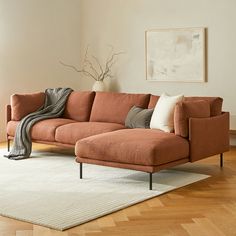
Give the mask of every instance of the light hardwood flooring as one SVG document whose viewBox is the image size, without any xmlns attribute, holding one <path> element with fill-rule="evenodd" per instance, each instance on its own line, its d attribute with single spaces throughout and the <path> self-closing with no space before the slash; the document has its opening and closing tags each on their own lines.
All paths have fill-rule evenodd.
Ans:
<svg viewBox="0 0 236 236">
<path fill-rule="evenodd" d="M 224 155 L 224 167 L 221 169 L 219 165 L 219 156 L 214 156 L 198 162 L 186 164 L 186 168 L 191 171 L 211 175 L 211 178 L 190 185 L 152 199 L 117 212 L 82 225 L 63 232 L 61 232 L 32 224 L 15 220 L 0 216 L 0 236 L 160 236 L 171 235 L 186 236 L 190 235 L 197 236 L 219 236 L 223 235 L 236 236 L 236 148 L 234 147 L 229 152 Z M 63 149 L 45 145 L 36 144 L 33 149 L 62 152 L 66 152 Z M 1 148 L 7 145 L 5 143 L 0 145 Z M 73 152 L 73 150 L 68 150 L 67 152 Z"/>
</svg>

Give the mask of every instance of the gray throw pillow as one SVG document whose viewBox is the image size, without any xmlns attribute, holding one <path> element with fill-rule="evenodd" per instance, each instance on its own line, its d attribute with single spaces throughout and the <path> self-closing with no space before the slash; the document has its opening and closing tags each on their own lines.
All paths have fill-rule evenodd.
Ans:
<svg viewBox="0 0 236 236">
<path fill-rule="evenodd" d="M 125 122 L 125 126 L 128 128 L 150 128 L 150 122 L 152 115 L 154 109 L 144 109 L 139 107 L 133 106 L 128 113 Z"/>
</svg>

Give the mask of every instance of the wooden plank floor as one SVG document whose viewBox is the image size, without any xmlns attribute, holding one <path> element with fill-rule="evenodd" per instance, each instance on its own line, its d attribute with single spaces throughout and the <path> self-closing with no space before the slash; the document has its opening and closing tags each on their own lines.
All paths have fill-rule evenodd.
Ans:
<svg viewBox="0 0 236 236">
<path fill-rule="evenodd" d="M 53 230 L 43 227 L 24 222 L 19 221 L 0 216 L 0 236 L 154 236 L 171 235 L 186 236 L 190 235 L 195 236 L 218 236 L 227 235 L 231 236 L 236 235 L 236 148 L 231 148 L 230 152 L 225 154 L 224 169 L 219 168 L 219 157 L 215 156 L 195 163 L 185 165 L 186 170 L 212 175 L 212 177 L 152 199 L 82 225 L 63 232 Z M 64 150 L 56 147 L 36 144 L 33 149 L 43 149 L 50 151 L 64 152 Z M 0 144 L 1 148 L 6 144 Z M 73 152 L 71 149 L 65 152 Z"/>
</svg>

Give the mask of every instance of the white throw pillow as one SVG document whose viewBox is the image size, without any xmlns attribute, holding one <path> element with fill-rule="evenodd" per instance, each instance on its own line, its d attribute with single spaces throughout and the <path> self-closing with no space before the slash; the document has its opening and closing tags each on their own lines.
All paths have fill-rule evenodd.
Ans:
<svg viewBox="0 0 236 236">
<path fill-rule="evenodd" d="M 150 124 L 150 128 L 153 129 L 159 129 L 166 132 L 173 132 L 174 128 L 174 109 L 177 102 L 181 101 L 184 97 L 183 95 L 171 96 L 165 93 L 163 93 L 160 97 L 154 109 L 153 115 L 152 115 Z"/>
</svg>

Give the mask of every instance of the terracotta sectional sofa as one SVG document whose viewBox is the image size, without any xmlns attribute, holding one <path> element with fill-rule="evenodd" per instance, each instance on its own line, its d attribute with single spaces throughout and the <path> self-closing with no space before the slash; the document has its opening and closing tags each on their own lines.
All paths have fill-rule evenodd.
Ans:
<svg viewBox="0 0 236 236">
<path fill-rule="evenodd" d="M 35 142 L 71 147 L 75 147 L 76 160 L 80 165 L 80 176 L 82 179 L 82 163 L 86 163 L 132 169 L 142 171 L 149 173 L 150 179 L 150 189 L 152 189 L 152 173 L 156 172 L 162 169 L 188 162 L 193 162 L 213 155 L 220 154 L 222 167 L 223 163 L 223 153 L 229 150 L 229 112 L 222 112 L 222 99 L 218 97 L 186 97 L 184 100 L 187 104 L 178 104 L 175 110 L 175 133 L 167 133 L 154 129 L 127 129 L 124 124 L 127 115 L 131 107 L 135 105 L 142 108 L 154 108 L 160 96 L 145 94 L 134 94 L 102 92 L 72 92 L 68 99 L 63 117 L 56 119 L 45 120 L 38 123 L 32 128 L 31 133 L 32 140 Z M 11 105 L 6 106 L 8 149 L 10 144 L 9 140 L 13 139 L 17 125 L 24 116 L 36 110 L 44 103 L 45 93 L 35 93 L 33 94 L 16 94 L 11 97 Z M 194 103 L 198 101 L 205 101 L 209 107 L 209 114 L 202 117 L 203 111 L 195 109 Z"/>
</svg>

